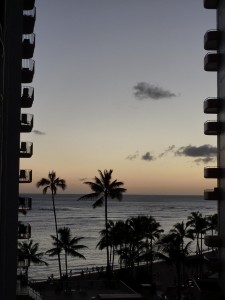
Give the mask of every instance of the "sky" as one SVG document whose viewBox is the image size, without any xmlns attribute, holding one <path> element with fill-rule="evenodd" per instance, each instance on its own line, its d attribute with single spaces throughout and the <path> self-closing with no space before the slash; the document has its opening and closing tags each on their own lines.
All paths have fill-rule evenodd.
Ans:
<svg viewBox="0 0 225 300">
<path fill-rule="evenodd" d="M 203 62 L 206 52 L 203 46 L 203 38 L 206 31 L 217 27 L 215 11 L 203 9 L 203 1 L 188 0 L 36 0 L 37 15 L 35 27 L 36 40 L 35 55 L 35 76 L 30 86 L 34 86 L 35 96 L 33 107 L 22 111 L 34 114 L 34 128 L 30 134 L 21 133 L 21 140 L 34 142 L 34 154 L 31 159 L 20 159 L 20 168 L 33 169 L 33 182 L 29 184 L 20 184 L 20 192 L 40 193 L 35 184 L 40 178 L 48 176 L 48 172 L 54 170 L 59 177 L 65 179 L 67 183 L 66 193 L 86 193 L 91 192 L 83 181 L 92 181 L 98 170 L 113 169 L 113 178 L 123 182 L 128 194 L 203 194 L 204 189 L 216 187 L 216 181 L 212 179 L 204 179 L 204 167 L 216 165 L 216 136 L 203 135 L 204 121 L 217 119 L 215 115 L 206 115 L 203 111 L 203 101 L 209 97 L 216 97 L 216 73 L 203 71 Z"/>
</svg>

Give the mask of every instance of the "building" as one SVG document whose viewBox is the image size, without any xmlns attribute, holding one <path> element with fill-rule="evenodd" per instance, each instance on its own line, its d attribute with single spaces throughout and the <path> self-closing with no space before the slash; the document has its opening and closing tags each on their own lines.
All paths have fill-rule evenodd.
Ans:
<svg viewBox="0 0 225 300">
<path fill-rule="evenodd" d="M 225 98 L 225 63 L 224 59 L 225 43 L 224 35 L 225 31 L 225 0 L 204 0 L 204 8 L 217 10 L 217 16 L 215 22 L 216 29 L 210 30 L 205 33 L 204 40 L 204 46 L 205 50 L 209 51 L 204 58 L 204 70 L 211 72 L 217 72 L 217 95 L 213 98 L 206 99 L 204 103 L 204 112 L 208 114 L 214 114 L 215 120 L 206 122 L 204 125 L 204 133 L 210 135 L 215 135 L 217 138 L 217 166 L 209 168 L 205 168 L 204 172 L 205 178 L 213 178 L 217 179 L 217 186 L 212 190 L 206 190 L 204 194 L 206 200 L 218 201 L 218 236 L 206 236 L 205 244 L 213 247 L 217 247 L 219 250 L 218 258 L 213 261 L 214 270 L 218 272 L 219 284 L 223 292 L 225 300 L 225 217 L 224 219 L 225 211 L 225 133 L 224 129 L 225 119 L 225 108 L 224 104 Z"/>
<path fill-rule="evenodd" d="M 36 14 L 34 0 L 2 0 L 0 3 L 0 103 L 0 267 L 0 299 L 8 300 L 16 299 L 17 263 L 17 238 L 26 238 L 30 236 L 30 227 L 25 224 L 18 225 L 18 211 L 31 208 L 31 199 L 23 198 L 19 197 L 19 183 L 31 182 L 32 178 L 32 171 L 20 169 L 20 158 L 26 158 L 31 156 L 33 151 L 33 147 L 32 143 L 21 140 L 21 132 L 31 132 L 33 124 L 33 116 L 22 112 L 21 109 L 31 107 L 33 99 L 33 87 L 23 86 L 32 82 L 34 73 L 34 62 L 32 59 L 35 42 L 35 37 L 33 33 Z"/>
</svg>

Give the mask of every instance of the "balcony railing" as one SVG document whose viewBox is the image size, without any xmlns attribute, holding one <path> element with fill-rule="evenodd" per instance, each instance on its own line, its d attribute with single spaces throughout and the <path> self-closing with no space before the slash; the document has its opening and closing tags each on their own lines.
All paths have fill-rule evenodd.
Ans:
<svg viewBox="0 0 225 300">
<path fill-rule="evenodd" d="M 206 235 L 204 239 L 204 242 L 206 246 L 214 248 L 217 248 L 222 246 L 222 240 L 220 236 L 216 235 Z"/>
<path fill-rule="evenodd" d="M 211 51 L 212 50 L 218 50 L 219 46 L 220 38 L 220 31 L 216 30 L 209 30 L 211 31 L 207 31 L 204 36 L 204 49 L 207 50 Z"/>
<path fill-rule="evenodd" d="M 20 147 L 20 158 L 30 158 L 33 154 L 33 143 L 31 142 L 21 142 Z"/>
<path fill-rule="evenodd" d="M 204 105 L 204 113 L 210 114 L 214 114 L 219 113 L 221 104 L 221 100 L 220 100 L 217 98 L 207 98 L 206 100 L 205 98 Z"/>
<path fill-rule="evenodd" d="M 213 189 L 208 189 L 204 191 L 204 200 L 215 200 L 215 201 L 220 199 L 220 192 L 219 188 L 215 188 Z"/>
<path fill-rule="evenodd" d="M 23 0 L 23 9 L 26 10 L 32 10 L 34 8 L 35 0 Z"/>
<path fill-rule="evenodd" d="M 33 57 L 35 45 L 35 34 L 31 34 L 29 35 L 23 35 L 22 46 L 22 58 L 24 59 L 28 59 Z"/>
<path fill-rule="evenodd" d="M 23 132 L 31 132 L 33 128 L 33 115 L 31 114 L 21 114 L 20 122 L 21 120 L 20 131 Z"/>
<path fill-rule="evenodd" d="M 222 176 L 222 168 L 218 167 L 205 167 L 204 170 L 204 178 L 215 178 L 213 179 L 221 178 Z"/>
<path fill-rule="evenodd" d="M 204 0 L 204 8 L 209 9 L 217 9 L 219 1 L 220 0 Z"/>
<path fill-rule="evenodd" d="M 36 7 L 32 7 L 34 8 L 31 10 L 24 10 L 23 13 L 23 34 L 29 34 L 33 33 L 34 29 L 34 27 L 36 19 Z"/>
<path fill-rule="evenodd" d="M 32 181 L 32 170 L 25 169 L 21 169 L 23 170 L 20 170 L 19 177 L 19 183 L 31 183 Z"/>
<path fill-rule="evenodd" d="M 212 71 L 218 71 L 219 67 L 219 54 L 217 53 L 208 53 L 204 58 L 204 70 L 207 71 L 211 72 Z"/>
<path fill-rule="evenodd" d="M 18 200 L 18 209 L 21 210 L 31 210 L 32 206 L 32 198 L 30 197 L 19 197 Z"/>
<path fill-rule="evenodd" d="M 34 88 L 32 87 L 25 86 L 22 88 L 21 103 L 21 108 L 28 108 L 32 107 L 32 106 L 34 99 Z"/>
<path fill-rule="evenodd" d="M 29 239 L 31 236 L 31 225 L 29 224 L 19 223 L 18 228 L 18 239 Z"/>
<path fill-rule="evenodd" d="M 30 83 L 32 82 L 35 70 L 35 61 L 32 59 L 23 59 L 22 62 L 22 83 Z"/>
<path fill-rule="evenodd" d="M 221 123 L 216 121 L 208 121 L 204 123 L 204 134 L 207 135 L 217 135 L 221 133 Z"/>
</svg>

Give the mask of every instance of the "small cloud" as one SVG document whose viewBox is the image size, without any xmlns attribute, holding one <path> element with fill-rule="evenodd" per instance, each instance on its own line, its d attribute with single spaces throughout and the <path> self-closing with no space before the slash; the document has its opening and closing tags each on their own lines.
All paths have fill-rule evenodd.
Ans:
<svg viewBox="0 0 225 300">
<path fill-rule="evenodd" d="M 80 178 L 79 181 L 84 182 L 88 180 L 88 178 Z"/>
<path fill-rule="evenodd" d="M 126 159 L 131 160 L 131 161 L 136 159 L 137 157 L 138 159 L 139 153 L 137 150 L 134 154 L 131 154 L 126 157 Z"/>
<path fill-rule="evenodd" d="M 176 145 L 172 145 L 168 147 L 165 151 L 160 154 L 159 153 L 159 158 L 161 158 L 166 155 L 170 152 L 174 152 L 175 146 Z"/>
<path fill-rule="evenodd" d="M 154 157 L 149 153 L 151 152 L 145 152 L 147 153 L 142 156 L 142 160 L 149 161 L 153 161 L 154 159 Z"/>
<path fill-rule="evenodd" d="M 47 133 L 37 130 L 33 130 L 32 132 L 37 135 L 45 135 Z"/>
<path fill-rule="evenodd" d="M 180 147 L 175 153 L 176 155 L 181 156 L 198 157 L 202 157 L 204 156 L 209 157 L 216 156 L 217 154 L 217 148 L 212 146 L 213 145 L 206 144 L 198 147 L 190 145 L 184 147 Z"/>
<path fill-rule="evenodd" d="M 140 100 L 147 99 L 152 99 L 157 100 L 159 99 L 176 97 L 178 96 L 174 93 L 168 90 L 166 90 L 161 87 L 144 82 L 140 82 L 135 85 L 134 88 L 134 94 L 136 98 Z"/>
</svg>

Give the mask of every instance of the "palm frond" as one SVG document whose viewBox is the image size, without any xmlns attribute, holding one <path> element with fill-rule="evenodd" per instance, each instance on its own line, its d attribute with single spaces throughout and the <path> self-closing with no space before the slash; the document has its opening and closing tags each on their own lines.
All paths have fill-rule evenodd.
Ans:
<svg viewBox="0 0 225 300">
<path fill-rule="evenodd" d="M 37 188 L 47 185 L 51 184 L 49 183 L 51 182 L 47 179 L 45 178 L 43 178 L 36 183 Z"/>
<path fill-rule="evenodd" d="M 87 194 L 80 197 L 77 201 L 82 200 L 93 200 L 99 197 L 99 193 L 89 193 L 91 194 Z"/>
<path fill-rule="evenodd" d="M 98 199 L 92 206 L 93 208 L 100 207 L 103 205 L 104 201 L 104 197 L 102 197 Z"/>
</svg>

